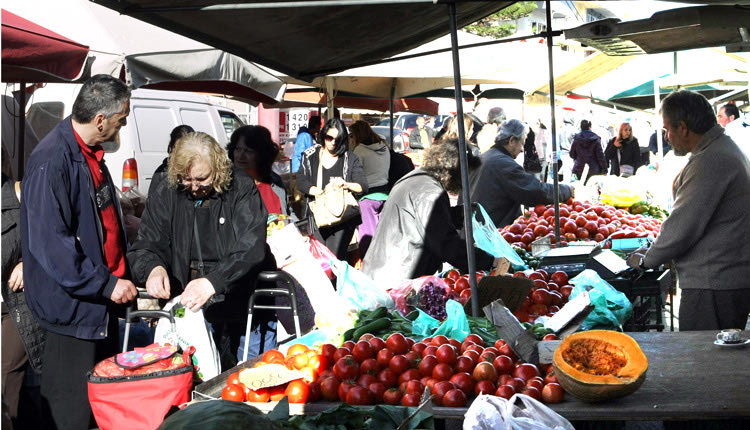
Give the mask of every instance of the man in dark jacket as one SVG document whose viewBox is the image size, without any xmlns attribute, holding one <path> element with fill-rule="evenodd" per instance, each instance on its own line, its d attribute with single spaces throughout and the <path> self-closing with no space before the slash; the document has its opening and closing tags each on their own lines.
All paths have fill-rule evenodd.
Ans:
<svg viewBox="0 0 750 430">
<path fill-rule="evenodd" d="M 395 287 L 402 281 L 432 274 L 439 270 L 443 262 L 447 262 L 464 272 L 468 271 L 468 264 L 465 240 L 458 235 L 458 227 L 452 222 L 450 202 L 447 192 L 458 193 L 461 188 L 458 145 L 457 140 L 453 139 L 430 147 L 425 154 L 425 162 L 420 169 L 412 171 L 397 182 L 387 199 L 371 244 L 363 261 L 362 271 L 372 278 L 383 288 Z M 489 269 L 494 257 L 476 248 L 477 269 Z M 476 168 L 479 162 L 477 158 L 469 156 L 469 168 Z"/>
<path fill-rule="evenodd" d="M 427 149 L 432 143 L 433 139 L 435 136 L 435 132 L 432 128 L 425 126 L 425 119 L 423 116 L 419 116 L 416 120 L 416 127 L 413 128 L 409 136 L 409 149 Z"/>
<path fill-rule="evenodd" d="M 582 131 L 575 135 L 569 154 L 574 161 L 572 172 L 579 179 L 587 181 L 592 175 L 606 174 L 607 168 L 607 164 L 601 143 L 601 138 L 590 130 L 591 126 L 591 122 L 587 120 L 582 120 L 580 126 Z M 581 178 L 585 165 L 589 165 L 589 170 L 586 178 Z"/>
<path fill-rule="evenodd" d="M 87 395 L 86 374 L 98 361 L 116 353 L 119 344 L 115 305 L 128 303 L 137 297 L 137 289 L 128 279 L 129 272 L 125 258 L 126 236 L 114 185 L 103 159 L 102 143 L 113 139 L 126 121 L 129 111 L 130 92 L 122 81 L 106 75 L 95 75 L 84 84 L 74 103 L 71 117 L 65 119 L 40 142 L 29 159 L 24 178 L 21 206 L 21 234 L 25 290 L 27 302 L 34 315 L 46 332 L 47 339 L 43 356 L 41 394 L 49 406 L 57 429 L 89 429 L 91 410 Z"/>
<path fill-rule="evenodd" d="M 520 120 L 511 119 L 503 122 L 496 138 L 496 144 L 490 149 L 481 155 L 482 167 L 470 176 L 470 190 L 472 202 L 480 203 L 490 216 L 496 227 L 500 228 L 512 223 L 515 218 L 521 215 L 520 204 L 531 205 L 553 203 L 553 184 L 542 183 L 531 174 L 524 171 L 523 167 L 514 160 L 523 150 L 527 128 Z M 565 201 L 572 197 L 574 190 L 570 185 L 559 185 L 559 201 Z"/>
</svg>

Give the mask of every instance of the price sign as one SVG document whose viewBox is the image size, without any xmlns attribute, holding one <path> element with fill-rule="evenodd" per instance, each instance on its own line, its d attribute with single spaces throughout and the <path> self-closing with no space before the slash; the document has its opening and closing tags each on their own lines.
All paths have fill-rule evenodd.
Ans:
<svg viewBox="0 0 750 430">
<path fill-rule="evenodd" d="M 240 372 L 239 377 L 240 381 L 249 388 L 255 390 L 260 388 L 271 387 L 283 384 L 290 381 L 304 377 L 302 373 L 296 370 L 290 370 L 284 366 L 277 364 L 267 364 L 256 368 L 244 369 Z"/>
</svg>

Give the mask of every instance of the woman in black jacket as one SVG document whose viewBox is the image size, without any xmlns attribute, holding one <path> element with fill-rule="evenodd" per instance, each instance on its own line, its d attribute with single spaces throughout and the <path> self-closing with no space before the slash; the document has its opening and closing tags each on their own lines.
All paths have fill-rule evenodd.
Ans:
<svg viewBox="0 0 750 430">
<path fill-rule="evenodd" d="M 303 153 L 296 179 L 296 188 L 306 197 L 305 208 L 305 216 L 312 216 L 309 206 L 310 199 L 322 195 L 326 188 L 343 188 L 353 193 L 356 198 L 367 193 L 368 185 L 362 164 L 357 156 L 349 150 L 347 129 L 343 121 L 334 118 L 327 121 L 319 135 L 319 144 L 309 148 Z M 349 220 L 335 225 L 319 228 L 320 240 L 341 260 L 346 261 L 347 257 L 348 246 L 357 227 L 361 222 L 361 216 L 356 216 Z"/>
<path fill-rule="evenodd" d="M 620 176 L 627 177 L 633 175 L 640 165 L 640 146 L 637 139 L 632 135 L 632 126 L 627 122 L 623 122 L 619 129 L 618 135 L 609 141 L 605 150 L 605 157 L 610 166 L 610 174 Z"/>
</svg>

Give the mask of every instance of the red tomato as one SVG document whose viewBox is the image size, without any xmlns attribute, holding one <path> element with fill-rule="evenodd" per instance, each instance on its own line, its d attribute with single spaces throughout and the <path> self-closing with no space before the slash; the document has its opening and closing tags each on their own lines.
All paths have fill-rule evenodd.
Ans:
<svg viewBox="0 0 750 430">
<path fill-rule="evenodd" d="M 403 395 L 402 391 L 396 388 L 390 388 L 384 392 L 383 397 L 384 402 L 390 405 L 397 405 L 401 404 L 401 399 Z"/>
<path fill-rule="evenodd" d="M 474 391 L 477 396 L 481 394 L 490 394 L 490 395 L 494 394 L 496 389 L 495 384 L 491 381 L 487 380 L 483 380 L 476 383 Z"/>
<path fill-rule="evenodd" d="M 433 393 L 435 396 L 432 401 L 439 406 L 443 405 L 443 397 L 447 392 L 456 388 L 454 384 L 447 380 L 443 380 L 435 383 Z"/>
<path fill-rule="evenodd" d="M 378 337 L 373 337 L 373 338 L 369 340 L 369 342 L 371 346 L 374 353 L 376 353 L 385 348 L 386 348 L 386 344 L 384 340 L 382 338 Z"/>
<path fill-rule="evenodd" d="M 284 354 L 283 354 L 279 351 L 275 349 L 271 349 L 271 350 L 265 352 L 262 357 L 262 361 L 269 363 L 274 359 L 279 359 L 284 360 Z"/>
<path fill-rule="evenodd" d="M 373 358 L 369 358 L 365 360 L 360 364 L 360 374 L 367 374 L 376 375 L 381 369 L 381 367 L 377 360 Z"/>
<path fill-rule="evenodd" d="M 457 357 L 456 349 L 452 345 L 448 344 L 442 344 L 438 349 L 436 355 L 437 358 L 440 363 L 445 363 L 451 365 L 455 364 Z"/>
<path fill-rule="evenodd" d="M 462 277 L 458 279 L 455 283 L 453 288 L 455 292 L 459 293 L 465 290 L 470 288 L 470 284 L 468 279 Z"/>
<path fill-rule="evenodd" d="M 338 360 L 333 367 L 333 372 L 335 377 L 340 380 L 347 380 L 356 379 L 359 375 L 359 367 L 352 356 L 345 356 Z"/>
<path fill-rule="evenodd" d="M 351 341 L 347 341 L 342 344 L 342 347 L 345 348 L 349 349 L 351 351 L 354 347 L 356 343 L 354 341 L 350 340 Z"/>
<path fill-rule="evenodd" d="M 392 351 L 396 355 L 404 354 L 409 351 L 409 347 L 408 343 L 406 339 L 402 334 L 398 333 L 394 333 L 387 338 L 386 343 L 387 348 Z"/>
<path fill-rule="evenodd" d="M 500 397 L 507 399 L 510 399 L 516 392 L 513 386 L 509 385 L 501 385 L 494 394 L 495 396 Z"/>
<path fill-rule="evenodd" d="M 493 353 L 495 352 L 485 350 L 480 356 L 479 362 L 480 361 L 481 363 L 483 361 L 487 362 L 492 363 L 498 354 Z"/>
<path fill-rule="evenodd" d="M 350 388 L 346 395 L 346 403 L 353 405 L 368 405 L 372 403 L 371 394 L 369 389 L 359 386 L 355 386 Z"/>
<path fill-rule="evenodd" d="M 285 390 L 285 395 L 288 399 L 289 403 L 306 403 L 309 395 L 309 389 L 307 384 L 301 379 L 290 381 Z"/>
<path fill-rule="evenodd" d="M 542 380 L 534 378 L 535 379 L 528 379 L 526 383 L 526 387 L 532 387 L 536 388 L 541 391 L 544 384 Z"/>
<path fill-rule="evenodd" d="M 515 368 L 513 372 L 514 378 L 519 378 L 525 381 L 537 376 L 540 376 L 540 372 L 536 366 L 530 363 L 522 363 Z"/>
<path fill-rule="evenodd" d="M 434 368 L 439 362 L 435 355 L 427 355 L 421 361 L 418 368 L 421 375 L 426 376 L 431 376 Z"/>
<path fill-rule="evenodd" d="M 473 342 L 473 343 L 483 347 L 484 346 L 484 342 L 482 338 L 478 335 L 474 334 L 468 334 L 464 340 L 464 342 Z"/>
<path fill-rule="evenodd" d="M 399 383 L 405 382 L 413 380 L 419 380 L 422 376 L 419 370 L 417 369 L 408 369 L 399 376 Z"/>
<path fill-rule="evenodd" d="M 348 355 L 351 355 L 351 349 L 342 347 L 339 347 L 335 352 L 333 358 L 333 363 L 337 362 L 340 359 Z"/>
<path fill-rule="evenodd" d="M 374 382 L 369 385 L 368 388 L 373 395 L 375 403 L 381 403 L 383 400 L 383 396 L 386 390 L 385 385 L 380 382 Z"/>
<path fill-rule="evenodd" d="M 526 389 L 522 391 L 522 393 L 537 400 L 541 401 L 542 399 L 540 390 L 534 387 L 526 387 Z"/>
<path fill-rule="evenodd" d="M 407 357 L 403 355 L 395 355 L 390 361 L 388 365 L 390 369 L 395 373 L 393 374 L 399 375 L 406 371 L 409 367 L 410 363 Z"/>
<path fill-rule="evenodd" d="M 320 383 L 323 398 L 328 401 L 339 401 L 338 390 L 340 384 L 338 380 L 333 377 L 329 377 L 321 380 Z"/>
<path fill-rule="evenodd" d="M 443 397 L 442 402 L 443 406 L 448 407 L 462 407 L 466 406 L 467 402 L 467 396 L 463 390 L 457 389 L 452 389 L 445 393 Z"/>
<path fill-rule="evenodd" d="M 268 388 L 260 388 L 256 390 L 250 390 L 246 393 L 245 400 L 249 402 L 254 402 L 265 403 L 269 401 L 270 397 Z"/>
<path fill-rule="evenodd" d="M 421 396 L 423 392 L 425 387 L 424 386 L 419 380 L 410 380 L 406 382 L 405 387 L 405 393 L 409 394 L 411 393 L 415 393 Z"/>
<path fill-rule="evenodd" d="M 413 345 L 411 349 L 412 352 L 416 353 L 419 357 L 423 357 L 423 352 L 427 347 L 427 345 L 421 342 L 418 342 Z"/>
<path fill-rule="evenodd" d="M 228 384 L 222 391 L 221 398 L 225 400 L 234 401 L 240 401 L 240 402 L 244 401 L 246 397 L 244 389 L 240 386 L 236 384 Z"/>
<path fill-rule="evenodd" d="M 313 356 L 308 359 L 308 367 L 314 370 L 318 375 L 328 368 L 329 361 L 323 356 L 318 354 L 314 354 Z"/>
<path fill-rule="evenodd" d="M 361 363 L 365 360 L 374 356 L 371 345 L 368 341 L 359 341 L 352 350 L 352 354 L 357 361 Z"/>
<path fill-rule="evenodd" d="M 385 368 L 378 373 L 377 378 L 378 376 L 378 381 L 382 383 L 388 388 L 396 387 L 398 384 L 398 376 L 389 368 Z"/>
<path fill-rule="evenodd" d="M 510 374 L 513 370 L 513 361 L 510 357 L 503 355 L 498 355 L 492 363 L 498 375 L 506 374 Z"/>
<path fill-rule="evenodd" d="M 459 270 L 452 269 L 446 274 L 445 279 L 451 279 L 455 281 L 456 280 L 459 278 L 460 278 L 460 273 L 457 271 Z"/>
<path fill-rule="evenodd" d="M 466 356 L 461 356 L 457 358 L 455 366 L 456 372 L 462 372 L 471 373 L 475 365 L 472 359 Z"/>
<path fill-rule="evenodd" d="M 241 383 L 239 377 L 239 372 L 240 371 L 232 373 L 227 377 L 227 385 L 238 385 Z"/>
<path fill-rule="evenodd" d="M 387 366 L 394 355 L 392 351 L 386 348 L 385 348 L 378 351 L 377 356 L 377 361 L 380 366 L 383 367 Z"/>
<path fill-rule="evenodd" d="M 403 406 L 414 407 L 419 406 L 421 397 L 421 394 L 415 393 L 405 393 L 401 399 L 401 405 Z"/>
<path fill-rule="evenodd" d="M 272 387 L 270 387 L 269 392 L 270 401 L 279 401 L 285 397 L 285 392 L 287 385 L 288 384 L 282 384 Z"/>
<path fill-rule="evenodd" d="M 470 374 L 465 372 L 461 372 L 453 375 L 450 380 L 456 387 L 462 391 L 468 396 L 474 391 L 475 382 L 473 378 Z"/>
<path fill-rule="evenodd" d="M 489 380 L 493 382 L 497 380 L 497 373 L 493 365 L 488 362 L 484 361 L 477 364 L 472 374 L 473 378 L 477 381 Z"/>
<path fill-rule="evenodd" d="M 516 392 L 522 392 L 525 388 L 525 381 L 521 379 L 517 378 L 513 378 L 508 380 L 507 385 L 512 385 Z"/>
<path fill-rule="evenodd" d="M 348 392 L 353 388 L 356 387 L 364 388 L 359 386 L 359 385 L 352 381 L 344 381 L 339 384 L 338 389 L 338 396 L 340 400 L 346 401 Z"/>
<path fill-rule="evenodd" d="M 449 364 L 445 363 L 438 363 L 434 368 L 432 373 L 432 377 L 439 381 L 448 381 L 453 374 L 453 369 Z"/>
<path fill-rule="evenodd" d="M 565 392 L 561 385 L 557 383 L 547 383 L 543 388 L 541 392 L 542 401 L 545 403 L 558 403 L 563 401 L 564 399 Z"/>
<path fill-rule="evenodd" d="M 431 345 L 438 347 L 449 342 L 449 340 L 446 336 L 442 335 L 438 335 L 433 338 L 431 342 Z"/>
<path fill-rule="evenodd" d="M 369 385 L 373 383 L 378 382 L 377 377 L 371 374 L 361 374 L 357 380 L 357 384 L 366 388 L 369 388 Z"/>
<path fill-rule="evenodd" d="M 546 384 L 553 383 L 559 383 L 558 379 L 553 369 L 551 369 L 546 375 L 544 379 L 544 383 Z"/>
<path fill-rule="evenodd" d="M 499 349 L 499 354 L 501 355 L 505 355 L 509 357 L 513 360 L 517 360 L 519 358 L 508 344 L 505 345 Z"/>
<path fill-rule="evenodd" d="M 318 353 L 326 359 L 328 363 L 332 363 L 335 362 L 333 358 L 335 353 L 337 349 L 334 345 L 330 344 L 322 344 L 318 349 Z"/>
<path fill-rule="evenodd" d="M 312 403 L 322 400 L 322 391 L 320 383 L 317 381 L 313 381 L 315 382 L 308 383 L 308 387 L 309 391 L 307 402 Z"/>
<path fill-rule="evenodd" d="M 461 356 L 463 356 L 467 357 L 471 359 L 474 366 L 479 360 L 479 358 L 480 354 L 476 351 L 472 350 L 468 350 Z"/>
<path fill-rule="evenodd" d="M 422 352 L 422 357 L 424 357 L 428 355 L 436 355 L 437 350 L 437 346 L 436 346 L 429 344 Z"/>
</svg>

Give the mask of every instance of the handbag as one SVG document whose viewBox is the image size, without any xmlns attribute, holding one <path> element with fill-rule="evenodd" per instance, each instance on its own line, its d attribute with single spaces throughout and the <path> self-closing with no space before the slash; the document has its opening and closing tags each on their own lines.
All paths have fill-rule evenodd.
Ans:
<svg viewBox="0 0 750 430">
<path fill-rule="evenodd" d="M 358 203 L 350 191 L 343 188 L 335 189 L 332 187 L 326 187 L 321 195 L 318 196 L 308 204 L 318 227 L 326 227 L 336 225 L 347 221 L 359 215 L 360 211 Z M 322 149 L 321 147 L 317 176 L 317 187 L 323 190 L 322 181 Z"/>
</svg>

